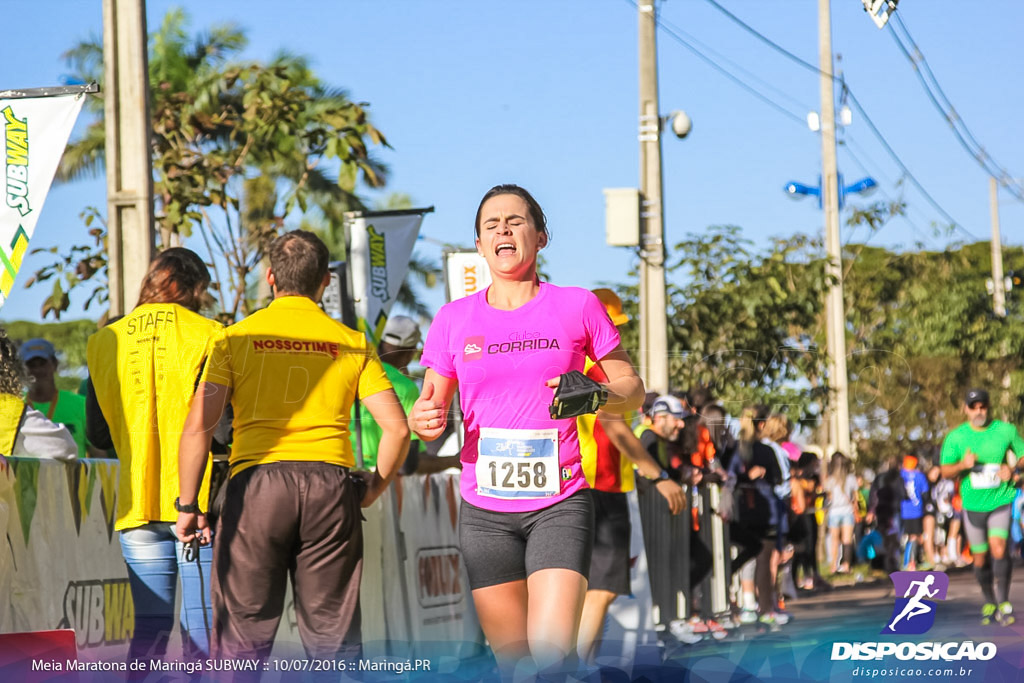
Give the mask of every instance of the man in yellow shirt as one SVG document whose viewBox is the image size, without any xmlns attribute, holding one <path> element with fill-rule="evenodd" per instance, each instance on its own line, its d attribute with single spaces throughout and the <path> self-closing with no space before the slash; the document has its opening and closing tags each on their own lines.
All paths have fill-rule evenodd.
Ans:
<svg viewBox="0 0 1024 683">
<path fill-rule="evenodd" d="M 359 588 L 362 565 L 361 508 L 372 504 L 398 472 L 410 444 L 404 413 L 375 352 L 363 335 L 331 319 L 316 305 L 329 282 L 328 250 L 313 233 L 297 230 L 278 237 L 270 247 L 267 279 L 275 298 L 270 306 L 214 336 L 204 371 L 182 433 L 177 532 L 182 542 L 209 542 L 205 518 L 196 504 L 200 479 L 215 428 L 229 401 L 234 409 L 234 440 L 230 458 L 231 475 L 218 525 L 211 587 L 214 618 L 211 651 L 216 658 L 267 659 L 282 614 L 287 578 L 291 577 L 300 636 L 309 657 L 350 657 L 358 654 L 360 634 Z M 349 471 L 355 464 L 349 435 L 351 406 L 357 397 L 382 428 L 376 471 L 363 477 Z"/>
</svg>

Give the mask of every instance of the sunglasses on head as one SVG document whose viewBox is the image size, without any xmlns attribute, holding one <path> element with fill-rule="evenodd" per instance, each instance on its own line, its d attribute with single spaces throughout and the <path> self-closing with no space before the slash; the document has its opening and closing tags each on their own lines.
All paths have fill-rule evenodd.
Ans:
<svg viewBox="0 0 1024 683">
<path fill-rule="evenodd" d="M 975 411 L 984 409 L 986 410 L 990 407 L 985 403 L 976 402 L 968 405 L 968 410 L 975 410 Z"/>
</svg>

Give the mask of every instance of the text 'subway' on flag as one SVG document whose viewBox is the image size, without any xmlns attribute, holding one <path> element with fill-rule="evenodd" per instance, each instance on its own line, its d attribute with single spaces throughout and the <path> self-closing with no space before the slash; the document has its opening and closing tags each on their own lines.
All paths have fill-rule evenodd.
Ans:
<svg viewBox="0 0 1024 683">
<path fill-rule="evenodd" d="M 0 126 L 2 130 L 2 154 L 0 158 L 0 181 L 3 189 L 0 204 L 0 307 L 10 294 L 59 162 L 85 98 L 80 94 L 52 97 L 0 99 Z"/>
<path fill-rule="evenodd" d="M 418 236 L 424 213 L 433 212 L 431 208 L 347 214 L 350 242 L 348 251 L 350 264 L 351 292 L 354 299 L 357 327 L 374 345 L 378 344 L 390 311 L 409 268 L 409 261 Z"/>
</svg>

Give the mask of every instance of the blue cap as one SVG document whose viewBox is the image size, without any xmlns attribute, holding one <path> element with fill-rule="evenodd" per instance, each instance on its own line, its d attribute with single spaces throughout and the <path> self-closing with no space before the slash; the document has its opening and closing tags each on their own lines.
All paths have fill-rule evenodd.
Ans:
<svg viewBox="0 0 1024 683">
<path fill-rule="evenodd" d="M 39 358 L 56 359 L 56 351 L 54 345 L 45 339 L 40 338 L 36 338 L 27 341 L 21 345 L 19 352 L 22 362 L 26 363 L 34 359 Z"/>
</svg>

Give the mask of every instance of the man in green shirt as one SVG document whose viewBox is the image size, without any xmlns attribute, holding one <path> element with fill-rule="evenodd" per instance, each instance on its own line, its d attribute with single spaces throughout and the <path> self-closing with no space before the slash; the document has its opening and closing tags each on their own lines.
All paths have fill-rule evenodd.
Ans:
<svg viewBox="0 0 1024 683">
<path fill-rule="evenodd" d="M 407 415 L 419 396 L 419 387 L 405 373 L 416 352 L 421 341 L 421 333 L 416 322 L 407 316 L 395 315 L 388 318 L 378 346 L 378 353 L 388 379 L 391 383 Z M 371 470 L 376 467 L 377 455 L 382 431 L 369 412 L 360 406 L 359 413 L 362 438 L 363 469 Z M 408 456 L 400 473 L 407 474 L 416 471 L 420 439 L 413 433 Z M 357 431 L 353 427 L 351 434 L 353 451 L 358 453 L 356 439 Z M 356 406 L 352 407 L 352 420 L 356 418 Z"/>
<path fill-rule="evenodd" d="M 943 443 L 941 453 L 941 472 L 943 477 L 960 481 L 960 491 L 964 514 L 964 527 L 973 557 L 974 571 L 985 598 L 982 614 L 982 624 L 989 624 L 994 620 L 1006 626 L 1014 622 L 1012 605 L 1008 599 L 1013 561 L 1006 554 L 1011 521 L 1011 505 L 1017 493 L 1013 480 L 1024 455 L 1024 441 L 1012 425 L 991 419 L 989 393 L 983 389 L 971 389 L 966 393 L 964 411 L 968 420 L 948 434 Z M 993 575 L 996 585 L 993 591 Z"/>
<path fill-rule="evenodd" d="M 64 425 L 70 432 L 78 447 L 78 457 L 107 457 L 103 451 L 93 448 L 86 438 L 85 429 L 86 416 L 85 397 L 73 392 L 58 390 L 56 386 L 56 378 L 58 363 L 54 346 L 48 340 L 37 338 L 24 342 L 19 351 L 19 355 L 26 368 L 29 379 L 29 390 L 27 398 L 31 405 L 55 423 Z"/>
</svg>

